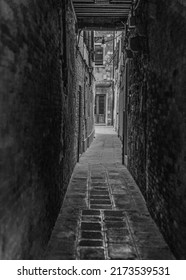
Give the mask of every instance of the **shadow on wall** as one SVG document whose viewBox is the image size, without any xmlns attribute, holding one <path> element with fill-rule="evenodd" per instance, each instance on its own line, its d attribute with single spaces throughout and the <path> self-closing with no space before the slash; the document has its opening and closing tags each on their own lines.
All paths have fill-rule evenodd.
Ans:
<svg viewBox="0 0 186 280">
<path fill-rule="evenodd" d="M 75 95 L 72 90 L 68 92 L 68 87 L 64 88 L 63 74 L 61 70 L 64 65 L 64 54 L 63 41 L 66 28 L 65 23 L 61 19 L 68 7 L 65 0 L 58 6 L 50 1 L 24 1 L 15 3 L 7 0 L 3 0 L 0 5 L 1 32 L 2 38 L 0 56 L 0 86 L 1 90 L 0 101 L 0 153 L 1 163 L 0 189 L 1 193 L 0 209 L 1 213 L 0 222 L 0 259 L 38 259 L 42 255 L 54 224 L 70 177 L 75 163 L 74 145 L 75 131 L 74 126 L 75 112 L 73 99 Z M 69 53 L 69 57 L 75 54 L 75 45 L 71 39 L 72 44 Z M 72 22 L 72 28 L 68 36 L 74 39 L 75 35 Z M 74 57 L 70 57 L 73 62 Z"/>
<path fill-rule="evenodd" d="M 185 111 L 186 107 L 185 90 L 185 85 L 186 69 L 184 63 L 186 56 L 186 43 L 185 39 L 186 27 L 186 8 L 182 5 L 184 1 L 161 1 L 159 0 L 154 2 L 152 10 L 152 0 L 147 4 L 142 0 L 137 15 L 138 21 L 146 26 L 146 37 L 148 40 L 148 46 L 149 52 L 147 57 L 140 53 L 135 53 L 130 66 L 130 87 L 129 122 L 129 169 L 140 187 L 146 199 L 148 207 L 153 217 L 159 226 L 170 247 L 178 259 L 186 259 L 186 243 L 185 239 L 186 229 L 185 219 L 186 211 L 185 189 L 186 183 L 186 171 L 185 158 L 186 146 L 184 141 L 186 132 Z"/>
</svg>

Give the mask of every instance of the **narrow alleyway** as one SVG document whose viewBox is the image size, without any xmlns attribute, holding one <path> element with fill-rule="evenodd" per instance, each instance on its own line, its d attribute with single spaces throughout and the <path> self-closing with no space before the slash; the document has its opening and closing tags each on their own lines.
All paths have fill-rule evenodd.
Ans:
<svg viewBox="0 0 186 280">
<path fill-rule="evenodd" d="M 128 171 L 121 163 L 121 143 L 112 127 L 97 126 L 95 139 L 92 145 L 82 156 L 76 166 L 69 185 L 67 191 L 65 199 L 57 220 L 45 255 L 45 259 L 115 259 L 125 260 L 129 259 L 174 259 L 174 258 L 157 227 L 153 221 L 147 209 L 143 198 L 138 187 Z"/>
<path fill-rule="evenodd" d="M 186 0 L 104 0 L 16 1 L 2 0 L 0 4 L 0 201 L 0 260 L 77 259 L 169 259 L 186 260 L 186 100 L 185 96 L 186 80 Z M 97 126 L 94 140 L 94 124 Z"/>
</svg>

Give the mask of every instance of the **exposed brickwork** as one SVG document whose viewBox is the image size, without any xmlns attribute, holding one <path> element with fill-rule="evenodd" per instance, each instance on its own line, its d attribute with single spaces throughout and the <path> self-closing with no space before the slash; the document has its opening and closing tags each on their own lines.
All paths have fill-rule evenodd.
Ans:
<svg viewBox="0 0 186 280">
<path fill-rule="evenodd" d="M 77 96 L 75 18 L 69 1 L 16 1 L 2 0 L 0 4 L 1 31 L 0 56 L 0 147 L 1 168 L 0 185 L 1 196 L 0 209 L 3 214 L 0 218 L 0 259 L 35 259 L 40 258 L 48 240 L 63 199 L 71 174 L 77 158 L 76 108 Z"/>
<path fill-rule="evenodd" d="M 89 146 L 93 140 L 94 134 L 94 123 L 93 110 L 95 86 L 95 82 L 94 77 L 89 71 L 89 66 L 91 66 L 91 62 L 89 60 L 89 54 L 86 46 L 83 40 L 83 31 L 79 35 L 79 41 L 76 52 L 76 92 L 78 92 L 76 106 L 76 125 L 77 131 L 79 127 L 79 120 L 81 123 L 80 128 L 80 135 L 79 139 L 80 143 L 79 153 L 82 154 Z M 78 130 L 76 135 L 78 136 Z"/>
<path fill-rule="evenodd" d="M 147 120 L 146 109 L 146 91 L 145 84 L 143 80 L 144 76 L 143 66 L 143 62 L 141 62 L 139 56 L 135 59 L 134 57 L 133 63 L 129 62 L 130 74 L 130 85 L 129 112 L 128 125 L 129 129 L 128 134 L 128 151 L 129 169 L 131 170 L 134 177 L 137 181 L 145 197 L 146 195 L 146 127 L 147 123 L 146 118 Z"/>
<path fill-rule="evenodd" d="M 186 228 L 185 220 L 186 210 L 185 190 L 186 182 L 186 163 L 185 156 L 186 152 L 185 137 L 186 130 L 185 113 L 186 109 L 185 88 L 185 83 L 186 71 L 185 67 L 186 53 L 186 43 L 185 39 L 186 27 L 186 9 L 182 1 L 149 1 L 148 5 L 144 5 L 145 1 L 141 1 L 141 10 L 139 6 L 137 27 L 142 23 L 147 28 L 146 32 L 148 49 L 147 55 L 136 53 L 130 67 L 130 72 L 129 129 L 129 169 L 139 185 L 146 199 L 150 211 L 176 256 L 181 259 L 186 257 L 186 244 L 185 240 Z"/>
<path fill-rule="evenodd" d="M 1 219 L 1 236 L 2 244 L 0 250 L 1 258 L 31 258 L 39 256 L 50 233 L 47 229 L 52 227 L 60 205 L 58 197 L 61 197 L 61 175 L 62 163 L 59 156 L 62 151 L 62 144 L 60 138 L 62 96 L 60 80 L 60 71 L 61 63 L 59 57 L 59 10 L 48 1 L 41 5 L 39 1 L 17 4 L 13 1 L 1 1 L 1 27 L 2 37 L 0 54 L 1 66 L 1 103 L 0 115 L 1 127 L 1 186 L 2 195 L 1 208 L 6 215 Z"/>
</svg>

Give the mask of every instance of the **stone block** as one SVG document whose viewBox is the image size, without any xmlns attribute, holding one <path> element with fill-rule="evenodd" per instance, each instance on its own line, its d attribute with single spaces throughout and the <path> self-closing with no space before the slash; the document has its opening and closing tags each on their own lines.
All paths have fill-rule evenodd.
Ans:
<svg viewBox="0 0 186 280">
<path fill-rule="evenodd" d="M 124 217 L 124 215 L 125 215 L 123 211 L 104 211 L 105 218 L 106 217 Z"/>
<path fill-rule="evenodd" d="M 83 210 L 82 213 L 82 215 L 90 215 L 99 216 L 100 215 L 100 211 L 88 210 Z"/>
<path fill-rule="evenodd" d="M 109 244 L 108 249 L 108 253 L 109 257 L 113 260 L 135 260 L 139 259 L 135 250 L 133 246 L 127 244 L 124 246 L 119 245 L 121 244 Z"/>
<path fill-rule="evenodd" d="M 82 231 L 81 234 L 81 238 L 84 239 L 96 239 L 101 240 L 102 239 L 102 235 L 101 232 L 97 232 L 91 231 L 93 232 L 89 231 Z"/>
<path fill-rule="evenodd" d="M 102 247 L 103 245 L 103 241 L 97 240 L 82 240 L 79 242 L 79 246 L 86 247 Z"/>
<path fill-rule="evenodd" d="M 83 260 L 104 260 L 105 258 L 104 249 L 98 248 L 81 248 L 80 251 L 80 259 Z"/>
<path fill-rule="evenodd" d="M 100 231 L 101 229 L 101 224 L 99 223 L 94 223 L 82 222 L 81 225 L 81 230 L 92 231 Z"/>
</svg>

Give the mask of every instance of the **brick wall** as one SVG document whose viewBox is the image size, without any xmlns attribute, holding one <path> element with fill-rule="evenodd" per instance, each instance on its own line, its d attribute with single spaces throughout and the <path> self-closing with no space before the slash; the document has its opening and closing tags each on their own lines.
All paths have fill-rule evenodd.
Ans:
<svg viewBox="0 0 186 280">
<path fill-rule="evenodd" d="M 128 124 L 128 160 L 129 168 L 131 171 L 134 178 L 139 184 L 145 198 L 146 198 L 146 147 L 147 143 L 146 130 L 147 123 L 146 112 L 146 97 L 145 84 L 143 80 L 143 76 L 142 65 L 138 56 L 132 62 L 128 62 L 128 66 L 130 75 L 129 82 L 129 95 L 128 100 L 129 104 L 128 113 L 129 111 Z M 139 75 L 135 75 L 137 71 Z"/>
<path fill-rule="evenodd" d="M 76 110 L 76 125 L 77 131 L 76 136 L 79 137 L 80 144 L 79 150 L 79 154 L 82 154 L 89 146 L 93 140 L 94 134 L 94 120 L 93 109 L 95 89 L 95 80 L 92 72 L 90 75 L 89 68 L 92 64 L 92 61 L 89 61 L 88 56 L 89 56 L 87 47 L 84 42 L 83 35 L 83 31 L 79 35 L 79 40 L 76 53 L 76 91 L 77 95 Z M 78 132 L 79 122 L 80 120 L 81 126 L 80 131 Z M 80 98 L 81 100 L 81 106 L 80 103 Z M 80 116 L 78 115 L 80 111 Z M 81 94 L 81 97 L 78 95 Z M 81 113 L 80 110 L 80 106 L 81 108 Z"/>
<path fill-rule="evenodd" d="M 128 140 L 129 168 L 140 187 L 146 199 L 148 207 L 155 220 L 159 226 L 163 234 L 177 258 L 183 260 L 186 256 L 186 243 L 185 239 L 186 229 L 186 223 L 185 219 L 186 211 L 186 140 L 186 116 L 185 82 L 186 72 L 185 66 L 186 56 L 186 42 L 185 38 L 186 28 L 186 9 L 182 1 L 172 1 L 162 0 L 155 1 L 149 0 L 148 4 L 142 1 L 137 14 L 137 27 L 141 30 L 145 31 L 146 39 L 146 51 L 142 52 L 134 53 L 134 58 L 130 63 L 129 120 L 129 138 Z"/>
<path fill-rule="evenodd" d="M 63 10 L 62 18 L 64 19 L 66 27 L 66 37 L 63 41 L 63 47 L 65 47 L 65 53 L 63 53 L 63 57 L 62 62 L 63 62 L 62 67 L 64 71 L 63 75 L 65 78 L 62 77 L 62 81 L 64 90 L 62 106 L 62 132 L 63 154 L 63 170 L 61 170 L 63 174 L 63 181 L 66 187 L 67 186 L 75 164 L 77 159 L 77 153 L 76 130 L 76 94 L 77 96 L 76 87 L 76 52 L 76 40 L 75 25 L 76 19 L 71 5 L 71 1 L 66 0 L 67 3 Z"/>
<path fill-rule="evenodd" d="M 53 1 L 49 0 L 41 1 L 17 1 L 1 0 L 0 5 L 1 30 L 0 53 L 0 188 L 1 195 L 0 200 L 0 259 L 35 259 L 40 258 L 48 240 L 62 201 L 77 157 L 75 136 L 76 78 L 74 73 L 75 63 L 75 42 L 76 36 L 74 28 L 74 18 L 69 1 Z"/>
</svg>

